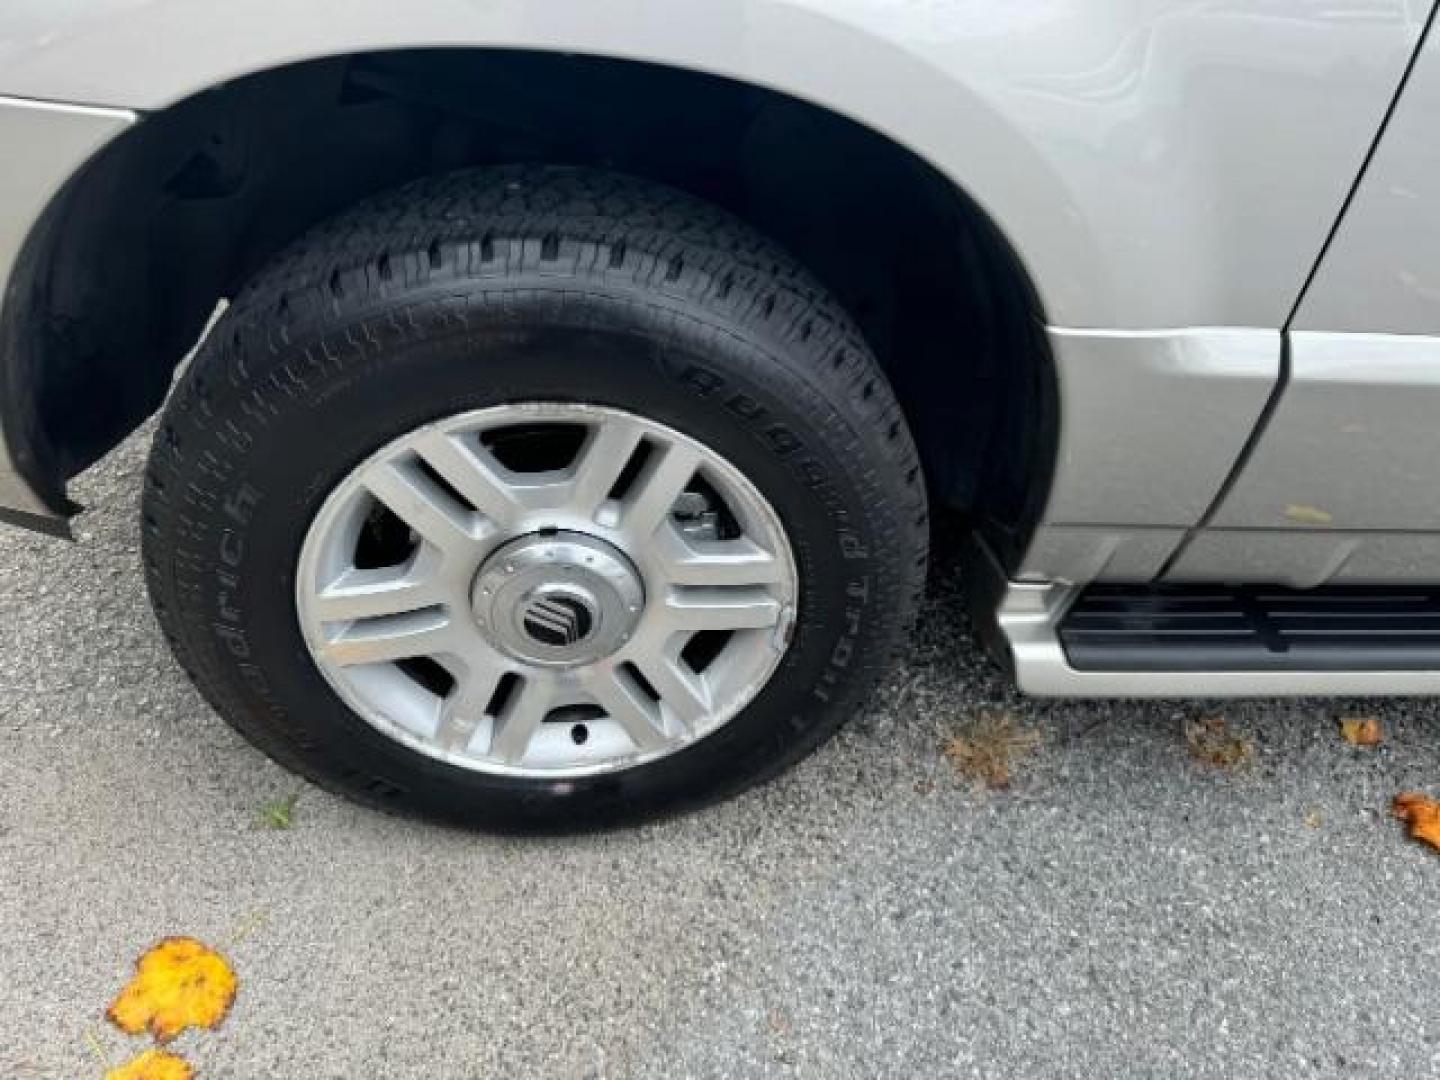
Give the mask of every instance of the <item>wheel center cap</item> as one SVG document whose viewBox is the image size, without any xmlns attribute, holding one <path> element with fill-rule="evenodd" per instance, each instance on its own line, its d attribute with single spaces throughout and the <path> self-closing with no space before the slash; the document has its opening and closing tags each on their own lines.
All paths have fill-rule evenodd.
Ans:
<svg viewBox="0 0 1440 1080">
<path fill-rule="evenodd" d="M 596 624 L 596 606 L 594 598 L 579 591 L 572 593 L 563 586 L 542 585 L 524 600 L 521 624 L 531 641 L 543 646 L 559 648 L 577 645 L 590 636 Z"/>
<path fill-rule="evenodd" d="M 507 543 L 487 558 L 475 577 L 471 602 L 478 625 L 489 641 L 507 654 L 526 662 L 554 666 L 572 666 L 593 662 L 616 651 L 630 637 L 644 605 L 645 595 L 640 576 L 628 559 L 615 546 L 581 532 L 557 531 L 527 535 Z"/>
</svg>

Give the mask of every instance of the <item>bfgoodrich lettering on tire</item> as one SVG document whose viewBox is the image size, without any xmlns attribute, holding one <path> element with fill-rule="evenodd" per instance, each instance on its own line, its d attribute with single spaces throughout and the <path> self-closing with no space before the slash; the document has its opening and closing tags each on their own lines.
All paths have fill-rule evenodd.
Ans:
<svg viewBox="0 0 1440 1080">
<path fill-rule="evenodd" d="M 667 189 L 610 174 L 534 168 L 469 172 L 423 181 L 360 206 L 310 235 L 249 284 L 213 329 L 169 406 L 153 449 L 144 503 L 147 576 L 158 615 L 178 658 L 217 709 L 261 749 L 319 783 L 367 802 L 492 827 L 586 828 L 702 804 L 772 775 L 821 743 L 862 700 L 909 627 L 925 561 L 925 502 L 913 445 L 883 375 L 846 316 L 790 258 L 723 213 Z"/>
</svg>

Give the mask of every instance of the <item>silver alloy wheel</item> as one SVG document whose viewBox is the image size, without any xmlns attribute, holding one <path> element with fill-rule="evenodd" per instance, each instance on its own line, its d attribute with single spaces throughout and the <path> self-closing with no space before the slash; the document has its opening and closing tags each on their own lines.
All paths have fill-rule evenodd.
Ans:
<svg viewBox="0 0 1440 1080">
<path fill-rule="evenodd" d="M 674 429 L 617 409 L 575 403 L 527 402 L 473 411 L 422 427 L 395 440 L 353 470 L 326 499 L 303 541 L 297 571 L 298 620 L 315 663 L 342 700 L 377 730 L 427 755 L 482 772 L 560 779 L 629 767 L 672 753 L 715 731 L 739 713 L 771 678 L 789 642 L 798 585 L 793 555 L 779 518 L 755 487 L 724 458 Z"/>
</svg>

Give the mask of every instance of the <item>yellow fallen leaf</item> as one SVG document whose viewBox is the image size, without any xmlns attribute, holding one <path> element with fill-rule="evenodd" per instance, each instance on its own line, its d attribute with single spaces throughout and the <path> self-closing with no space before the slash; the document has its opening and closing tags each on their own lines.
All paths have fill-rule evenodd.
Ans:
<svg viewBox="0 0 1440 1080">
<path fill-rule="evenodd" d="M 139 959 L 134 976 L 107 1010 L 107 1018 L 121 1030 L 134 1036 L 147 1031 L 163 1046 L 189 1027 L 212 1029 L 222 1021 L 232 1005 L 239 981 L 224 957 L 191 937 L 165 938 Z"/>
<path fill-rule="evenodd" d="M 1302 524 L 1323 525 L 1330 525 L 1333 521 L 1333 516 L 1325 510 L 1312 506 L 1300 504 L 1289 504 L 1285 510 L 1285 517 L 1291 521 Z"/>
<path fill-rule="evenodd" d="M 1323 823 L 1323 818 L 1318 810 L 1312 810 L 1305 816 L 1304 823 L 1308 828 L 1317 829 L 1321 827 Z"/>
<path fill-rule="evenodd" d="M 166 1051 L 152 1049 L 145 1052 L 124 1065 L 108 1070 L 105 1075 L 105 1080 L 192 1080 L 195 1074 L 190 1064 L 182 1058 Z"/>
<path fill-rule="evenodd" d="M 1342 718 L 1339 723 L 1341 737 L 1351 745 L 1359 747 L 1376 747 L 1382 740 L 1382 729 L 1379 719 L 1374 717 L 1361 718 Z"/>
<path fill-rule="evenodd" d="M 1410 837 L 1440 850 L 1440 803 L 1418 793 L 1408 792 L 1397 795 L 1393 802 L 1392 809 L 1395 816 L 1408 824 Z"/>
</svg>

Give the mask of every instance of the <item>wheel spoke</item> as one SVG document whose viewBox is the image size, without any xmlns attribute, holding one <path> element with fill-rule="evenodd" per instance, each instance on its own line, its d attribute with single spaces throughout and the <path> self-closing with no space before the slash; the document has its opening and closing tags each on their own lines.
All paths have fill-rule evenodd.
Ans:
<svg viewBox="0 0 1440 1080">
<path fill-rule="evenodd" d="M 322 622 L 352 621 L 408 613 L 439 604 L 444 599 L 441 591 L 430 581 L 419 578 L 412 566 L 397 568 L 371 569 L 349 568 L 313 599 L 313 613 Z"/>
<path fill-rule="evenodd" d="M 481 666 L 472 664 L 463 673 L 450 693 L 442 703 L 434 740 L 444 749 L 451 752 L 461 752 L 467 749 L 485 719 L 485 711 L 504 672 L 503 666 L 497 662 Z"/>
<path fill-rule="evenodd" d="M 593 518 L 638 448 L 643 434 L 638 426 L 618 419 L 606 419 L 593 428 L 574 466 L 568 501 L 572 509 L 588 518 Z"/>
<path fill-rule="evenodd" d="M 521 685 L 513 692 L 501 716 L 495 720 L 489 752 L 491 756 L 507 764 L 521 763 L 534 736 L 538 731 L 547 714 L 555 706 L 555 693 L 548 679 L 541 677 L 526 677 Z"/>
<path fill-rule="evenodd" d="M 413 464 L 382 462 L 367 469 L 362 478 L 362 482 L 371 495 L 397 516 L 421 537 L 446 554 L 458 552 L 475 539 L 461 509 Z"/>
<path fill-rule="evenodd" d="M 458 640 L 448 618 L 443 612 L 431 610 L 368 619 L 354 624 L 322 647 L 323 654 L 330 661 L 341 666 L 380 663 L 457 652 Z"/>
<path fill-rule="evenodd" d="M 683 667 L 677 656 L 659 655 L 635 663 L 659 696 L 662 713 L 667 720 L 672 720 L 681 732 L 690 732 L 698 727 L 711 710 L 710 694 L 701 677 Z"/>
<path fill-rule="evenodd" d="M 660 727 L 662 719 L 655 704 L 633 681 L 618 674 L 613 667 L 600 672 L 587 684 L 596 701 L 613 721 L 620 725 L 638 749 L 643 752 L 657 748 L 666 742 L 665 734 Z"/>
<path fill-rule="evenodd" d="M 698 587 L 672 589 L 665 601 L 666 621 L 676 628 L 695 631 L 756 629 L 775 625 L 781 616 L 781 604 L 764 590 L 755 588 L 727 588 Z"/>
<path fill-rule="evenodd" d="M 503 526 L 515 520 L 523 509 L 512 486 L 508 484 L 491 458 L 467 439 L 436 430 L 416 443 L 416 451 L 426 463 L 482 514 L 497 525 Z"/>
<path fill-rule="evenodd" d="M 785 571 L 779 560 L 746 537 L 694 546 L 687 543 L 674 528 L 660 530 L 655 537 L 654 550 L 664 576 L 672 584 L 686 586 L 735 586 L 776 584 L 783 580 Z"/>
<path fill-rule="evenodd" d="M 650 457 L 626 497 L 621 525 L 639 542 L 647 542 L 670 512 L 676 501 L 694 476 L 700 460 L 697 454 L 687 446 L 672 443 Z"/>
</svg>

